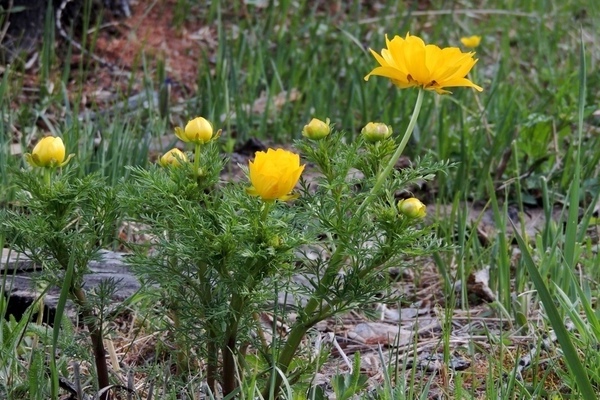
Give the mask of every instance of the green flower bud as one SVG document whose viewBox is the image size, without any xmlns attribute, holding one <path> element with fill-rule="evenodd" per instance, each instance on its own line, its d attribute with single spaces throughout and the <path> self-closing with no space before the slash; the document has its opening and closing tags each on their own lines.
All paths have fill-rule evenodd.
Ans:
<svg viewBox="0 0 600 400">
<path fill-rule="evenodd" d="M 302 133 L 303 136 L 313 140 L 320 140 L 326 137 L 330 134 L 331 129 L 330 124 L 330 120 L 327 118 L 325 122 L 315 118 L 313 118 L 308 124 L 304 126 Z"/>
<path fill-rule="evenodd" d="M 426 206 L 418 199 L 413 197 L 408 199 L 400 200 L 398 203 L 398 208 L 401 213 L 409 218 L 416 219 L 420 219 L 426 217 Z"/>
<path fill-rule="evenodd" d="M 390 137 L 393 132 L 392 127 L 383 123 L 375 122 L 369 122 L 361 131 L 361 133 L 367 141 L 373 143 L 384 140 Z"/>
</svg>

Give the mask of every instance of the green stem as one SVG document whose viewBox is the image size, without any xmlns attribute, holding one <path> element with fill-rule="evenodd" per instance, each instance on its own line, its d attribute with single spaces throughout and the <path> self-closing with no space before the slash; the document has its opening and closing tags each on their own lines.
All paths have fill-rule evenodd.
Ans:
<svg viewBox="0 0 600 400">
<path fill-rule="evenodd" d="M 299 315 L 303 315 L 304 321 L 293 326 L 278 359 L 277 364 L 278 368 L 284 373 L 288 370 L 290 364 L 304 336 L 309 329 L 321 321 L 335 314 L 334 308 L 344 299 L 336 298 L 320 308 L 316 314 L 317 307 L 322 304 L 320 300 L 315 297 L 312 297 Z M 342 260 L 342 246 L 339 246 L 332 256 L 321 283 L 322 287 L 328 288 L 331 284 L 336 274 L 335 273 L 339 268 L 339 264 Z M 266 387 L 262 394 L 264 399 L 268 397 L 272 393 L 277 394 L 282 383 L 283 379 L 281 375 L 273 370 L 270 382 L 275 383 Z M 383 256 L 374 259 L 370 265 L 359 272 L 359 279 L 363 279 L 376 269 L 385 263 L 390 258 Z M 390 241 L 389 246 L 395 246 Z"/>
<path fill-rule="evenodd" d="M 230 307 L 230 316 L 222 349 L 223 365 L 222 378 L 223 376 L 223 395 L 226 396 L 234 392 L 238 387 L 237 383 L 236 362 L 239 352 L 237 340 L 237 335 L 239 328 L 239 324 L 247 304 L 247 300 L 254 292 L 256 286 L 261 280 L 256 280 L 254 276 L 250 275 L 246 290 L 247 295 L 241 295 L 235 291 L 231 296 Z M 272 202 L 265 204 L 261 213 L 262 221 L 265 222 L 268 215 L 268 210 L 271 208 Z M 251 263 L 249 263 L 247 270 L 251 270 Z M 243 368 L 242 363 L 239 368 Z M 239 375 L 243 375 L 243 370 Z"/>
<path fill-rule="evenodd" d="M 194 172 L 197 176 L 199 174 L 200 158 L 201 149 L 201 145 L 200 143 L 196 143 L 195 145 L 194 160 Z"/>
<path fill-rule="evenodd" d="M 223 395 L 226 396 L 234 391 L 237 387 L 236 375 L 237 335 L 239 323 L 245 302 L 243 297 L 235 293 L 232 296 L 230 305 L 231 313 L 231 318 L 227 330 L 226 339 L 222 350 L 223 364 Z"/>
<path fill-rule="evenodd" d="M 319 154 L 322 155 L 321 162 L 321 167 L 322 171 L 326 178 L 330 184 L 333 179 L 333 175 L 331 169 L 331 164 L 329 152 L 330 144 L 323 140 L 319 141 Z"/>
<path fill-rule="evenodd" d="M 365 208 L 373 199 L 378 193 L 394 167 L 406 146 L 411 136 L 417 121 L 422 105 L 425 90 L 419 88 L 418 96 L 409 123 L 400 143 L 383 171 L 379 175 L 375 184 L 359 208 L 356 215 L 361 215 Z"/>
<path fill-rule="evenodd" d="M 269 382 L 273 384 L 267 384 L 264 389 L 262 394 L 263 398 L 277 398 L 278 396 L 280 387 L 283 381 L 283 376 L 281 375 L 286 373 L 300 343 L 306 333 L 311 327 L 305 324 L 298 324 L 290 331 L 284 347 L 278 359 L 277 364 L 278 368 L 281 370 L 281 374 L 273 368 Z"/>
<path fill-rule="evenodd" d="M 321 320 L 322 312 L 319 312 L 316 317 L 312 315 L 322 303 L 321 299 L 316 297 L 312 297 L 300 313 L 308 322 L 303 323 L 299 322 L 293 326 L 282 350 L 281 351 L 277 360 L 277 366 L 284 375 L 286 373 L 293 358 L 304 336 L 309 329 Z M 343 246 L 338 246 L 330 259 L 326 270 L 320 283 L 322 287 L 329 287 L 333 281 L 342 259 Z M 272 392 L 277 397 L 280 387 L 283 381 L 283 376 L 274 369 L 271 373 L 271 379 L 269 380 L 272 384 L 266 386 L 262 394 L 264 398 L 270 398 Z M 326 306 L 326 310 L 330 309 Z"/>
<path fill-rule="evenodd" d="M 218 369 L 219 336 L 216 331 L 215 325 L 211 318 L 207 316 L 205 312 L 210 309 L 213 296 L 213 291 L 209 277 L 207 275 L 208 266 L 202 262 L 197 263 L 199 284 L 198 286 L 194 285 L 194 289 L 198 295 L 202 303 L 201 312 L 202 310 L 201 320 L 204 320 L 206 328 L 207 369 L 207 385 L 213 393 L 217 393 Z"/>
<path fill-rule="evenodd" d="M 173 326 L 175 334 L 175 343 L 177 347 L 176 374 L 180 376 L 186 371 L 188 370 L 189 363 L 188 356 L 187 347 L 179 334 L 181 331 L 181 324 L 180 315 L 181 311 L 179 303 L 175 298 L 168 306 L 168 311 L 170 314 L 173 321 Z M 176 256 L 168 256 L 168 263 L 169 271 L 177 271 L 178 260 Z M 173 230 L 172 226 L 168 226 L 167 234 L 169 241 L 173 241 Z"/>
<path fill-rule="evenodd" d="M 282 373 L 286 373 L 293 358 L 302 339 L 308 330 L 318 322 L 322 313 L 319 313 L 316 317 L 312 315 L 320 304 L 322 304 L 320 299 L 312 297 L 304 308 L 303 313 L 304 317 L 309 319 L 307 323 L 299 323 L 292 329 L 279 356 L 277 364 Z M 376 182 L 372 189 L 359 208 L 356 215 L 361 215 L 365 208 L 373 199 L 379 191 L 400 157 L 408 142 L 416 124 L 422 105 L 424 94 L 424 90 L 419 90 L 414 109 L 409 123 L 400 143 L 385 168 L 378 177 Z M 343 246 L 339 246 L 330 259 L 328 265 L 321 283 L 322 287 L 329 287 L 341 262 L 343 250 Z M 275 382 L 263 391 L 263 397 L 267 398 L 272 390 L 277 396 L 283 377 L 276 371 L 272 371 L 271 382 Z"/>
<path fill-rule="evenodd" d="M 49 188 L 51 184 L 51 177 L 53 169 L 48 167 L 47 167 L 43 169 L 44 171 L 44 180 L 47 187 Z"/>
<path fill-rule="evenodd" d="M 260 220 L 264 225 L 267 221 L 268 215 L 272 206 L 274 202 L 275 201 L 265 201 L 264 200 L 263 205 L 261 212 Z"/>
</svg>

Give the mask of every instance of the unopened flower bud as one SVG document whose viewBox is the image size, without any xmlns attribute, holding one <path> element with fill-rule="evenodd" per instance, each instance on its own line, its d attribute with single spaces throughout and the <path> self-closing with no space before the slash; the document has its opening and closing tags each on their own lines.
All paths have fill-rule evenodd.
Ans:
<svg viewBox="0 0 600 400">
<path fill-rule="evenodd" d="M 322 121 L 314 117 L 308 124 L 304 126 L 302 133 L 303 136 L 313 140 L 320 140 L 326 137 L 330 134 L 331 129 L 330 124 L 330 120 L 327 118 L 325 122 Z"/>
<path fill-rule="evenodd" d="M 426 206 L 418 199 L 413 197 L 408 199 L 400 200 L 398 203 L 398 208 L 401 213 L 406 216 L 413 219 L 418 219 L 422 218 L 426 216 Z"/>
<path fill-rule="evenodd" d="M 367 141 L 374 143 L 380 141 L 384 140 L 390 137 L 393 132 L 392 127 L 383 123 L 375 122 L 369 122 L 361 131 L 361 133 Z"/>
<path fill-rule="evenodd" d="M 212 125 L 209 121 L 202 117 L 197 117 L 188 122 L 184 130 L 180 127 L 175 127 L 175 133 L 177 137 L 181 140 L 185 142 L 190 142 L 196 144 L 204 144 L 209 142 L 213 137 L 213 129 Z"/>
<path fill-rule="evenodd" d="M 31 165 L 35 167 L 47 167 L 52 168 L 65 166 L 74 155 L 70 155 L 65 160 L 66 150 L 64 144 L 60 137 L 47 136 L 40 140 L 36 145 L 31 154 L 25 154 L 26 161 Z"/>
<path fill-rule="evenodd" d="M 173 148 L 159 158 L 159 164 L 164 167 L 172 166 L 176 167 L 181 165 L 183 162 L 187 162 L 187 156 L 183 152 L 176 148 Z"/>
</svg>

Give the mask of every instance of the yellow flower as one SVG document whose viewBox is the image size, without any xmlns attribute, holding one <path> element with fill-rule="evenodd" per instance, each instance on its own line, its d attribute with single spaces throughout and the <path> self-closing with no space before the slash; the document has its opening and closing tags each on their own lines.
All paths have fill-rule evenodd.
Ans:
<svg viewBox="0 0 600 400">
<path fill-rule="evenodd" d="M 25 154 L 26 161 L 31 165 L 35 167 L 48 167 L 52 168 L 65 166 L 74 155 L 71 155 L 65 160 L 66 151 L 62 139 L 58 137 L 47 136 L 39 141 L 34 148 L 31 154 Z"/>
<path fill-rule="evenodd" d="M 331 130 L 330 125 L 330 121 L 328 117 L 325 122 L 324 122 L 314 117 L 308 124 L 304 126 L 302 133 L 303 136 L 314 140 L 320 140 L 328 136 Z"/>
<path fill-rule="evenodd" d="M 400 200 L 398 203 L 398 208 L 401 213 L 410 218 L 417 219 L 422 218 L 426 216 L 426 206 L 418 199 L 413 197 L 408 199 Z"/>
<path fill-rule="evenodd" d="M 175 133 L 178 138 L 184 142 L 190 142 L 196 144 L 204 144 L 210 141 L 213 137 L 213 128 L 211 123 L 203 117 L 197 117 L 188 122 L 184 130 L 180 127 L 175 127 Z"/>
<path fill-rule="evenodd" d="M 460 40 L 463 45 L 468 48 L 474 48 L 478 47 L 481 41 L 481 36 L 473 35 L 474 36 L 466 37 L 462 37 Z"/>
<path fill-rule="evenodd" d="M 477 61 L 474 57 L 474 53 L 464 53 L 455 47 L 440 48 L 434 45 L 427 45 L 418 37 L 407 34 L 405 39 L 396 35 L 391 41 L 386 35 L 386 48 L 381 50 L 381 55 L 370 49 L 372 54 L 380 65 L 372 70 L 364 79 L 367 80 L 373 75 L 387 77 L 399 88 L 421 87 L 426 90 L 434 91 L 440 94 L 451 93 L 443 88 L 450 87 L 472 87 L 480 92 L 484 89 L 465 78 Z"/>
<path fill-rule="evenodd" d="M 300 158 L 297 154 L 281 149 L 274 150 L 269 148 L 267 152 L 257 151 L 254 161 L 250 161 L 249 166 L 249 176 L 252 186 L 247 189 L 248 194 L 261 197 L 265 201 L 279 200 L 285 201 L 298 197 L 290 194 L 297 182 L 305 166 L 300 164 Z"/>
<path fill-rule="evenodd" d="M 180 166 L 182 162 L 188 162 L 187 156 L 183 152 L 176 148 L 173 148 L 159 158 L 159 164 L 164 167 L 171 166 L 175 167 Z"/>
<path fill-rule="evenodd" d="M 361 133 L 365 138 L 368 141 L 373 143 L 384 140 L 390 137 L 393 132 L 392 127 L 383 123 L 375 122 L 370 122 L 362 128 Z"/>
</svg>

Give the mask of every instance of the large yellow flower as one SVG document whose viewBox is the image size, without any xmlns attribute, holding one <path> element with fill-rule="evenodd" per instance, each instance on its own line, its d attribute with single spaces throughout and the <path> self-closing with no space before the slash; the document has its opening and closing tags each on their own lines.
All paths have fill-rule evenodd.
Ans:
<svg viewBox="0 0 600 400">
<path fill-rule="evenodd" d="M 421 87 L 426 90 L 431 90 L 441 94 L 450 93 L 443 88 L 450 87 L 472 87 L 480 92 L 484 89 L 469 80 L 466 76 L 478 60 L 473 58 L 474 52 L 464 53 L 458 48 L 454 47 L 441 48 L 434 45 L 425 45 L 424 41 L 418 37 L 407 34 L 405 39 L 397 35 L 390 41 L 386 35 L 386 49 L 382 49 L 381 56 L 370 48 L 371 52 L 380 65 L 372 70 L 365 78 L 366 81 L 373 75 L 387 77 L 399 88 Z"/>
<path fill-rule="evenodd" d="M 249 176 L 252 186 L 246 190 L 251 195 L 260 197 L 266 201 L 279 200 L 286 201 L 298 197 L 290 194 L 297 182 L 305 166 L 300 164 L 300 158 L 297 154 L 281 149 L 274 150 L 269 148 L 267 152 L 257 151 L 254 161 L 249 161 Z"/>
</svg>

